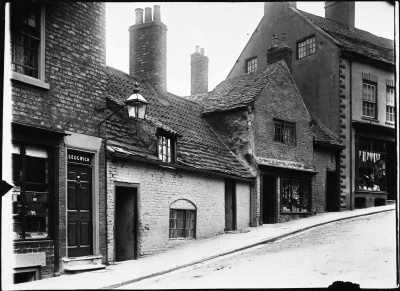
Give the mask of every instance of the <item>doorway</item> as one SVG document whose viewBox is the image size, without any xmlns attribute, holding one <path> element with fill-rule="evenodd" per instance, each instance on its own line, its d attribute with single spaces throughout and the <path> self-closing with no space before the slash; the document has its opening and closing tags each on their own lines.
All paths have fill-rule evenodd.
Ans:
<svg viewBox="0 0 400 291">
<path fill-rule="evenodd" d="M 262 186 L 261 190 L 262 198 L 262 217 L 263 223 L 268 224 L 272 224 L 277 222 L 277 210 L 276 212 L 277 204 L 277 197 L 276 184 L 277 180 L 276 176 L 270 175 L 262 175 Z"/>
<path fill-rule="evenodd" d="M 115 259 L 117 261 L 133 260 L 138 258 L 138 217 L 138 207 L 137 188 L 133 187 L 120 186 L 116 186 L 115 203 Z"/>
<path fill-rule="evenodd" d="M 339 199 L 338 182 L 337 175 L 336 171 L 327 171 L 326 174 L 326 211 L 331 212 L 339 211 Z"/>
<path fill-rule="evenodd" d="M 69 164 L 68 169 L 67 181 L 68 185 L 67 196 L 67 224 L 68 234 L 67 243 L 68 257 L 77 257 L 91 255 L 93 254 L 93 235 L 92 212 L 92 170 L 90 166 L 73 165 Z"/>
<path fill-rule="evenodd" d="M 235 230 L 237 229 L 236 214 L 236 180 L 226 179 L 225 182 L 225 231 L 230 231 Z"/>
</svg>

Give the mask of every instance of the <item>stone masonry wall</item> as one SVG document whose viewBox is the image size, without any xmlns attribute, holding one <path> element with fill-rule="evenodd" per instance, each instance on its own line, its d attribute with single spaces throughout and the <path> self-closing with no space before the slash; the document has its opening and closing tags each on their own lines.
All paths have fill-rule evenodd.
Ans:
<svg viewBox="0 0 400 291">
<path fill-rule="evenodd" d="M 196 239 L 210 237 L 224 232 L 225 224 L 225 178 L 180 170 L 164 169 L 154 165 L 147 165 L 141 162 L 129 161 L 108 163 L 107 207 L 108 211 L 108 233 L 107 237 L 108 247 L 108 263 L 114 263 L 114 214 L 115 204 L 114 182 L 136 183 L 140 185 L 138 189 L 139 197 L 139 255 L 143 256 L 153 254 L 173 247 L 191 242 L 191 240 L 179 239 L 169 239 L 169 208 L 171 203 L 179 199 L 186 199 L 195 205 L 197 213 L 196 230 Z M 238 226 L 244 227 L 249 225 L 249 201 L 250 189 L 246 183 L 237 182 L 237 195 L 238 218 L 237 222 Z"/>
</svg>

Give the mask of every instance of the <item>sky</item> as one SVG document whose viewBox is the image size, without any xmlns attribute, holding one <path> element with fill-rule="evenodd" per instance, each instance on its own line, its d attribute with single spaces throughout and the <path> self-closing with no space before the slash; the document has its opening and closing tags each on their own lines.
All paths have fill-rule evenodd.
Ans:
<svg viewBox="0 0 400 291">
<path fill-rule="evenodd" d="M 167 38 L 167 87 L 168 91 L 180 96 L 190 95 L 190 57 L 195 51 L 195 45 L 205 49 L 205 54 L 209 59 L 209 92 L 225 79 L 259 23 L 263 16 L 264 2 L 127 2 L 113 3 L 107 2 L 106 7 L 106 64 L 129 74 L 129 37 L 128 28 L 135 23 L 135 9 L 161 5 L 161 21 L 168 27 Z M 356 27 L 386 38 L 394 39 L 394 6 L 384 1 L 380 2 L 356 2 L 356 12 L 355 23 Z M 324 2 L 297 2 L 297 8 L 310 13 L 324 17 Z"/>
</svg>

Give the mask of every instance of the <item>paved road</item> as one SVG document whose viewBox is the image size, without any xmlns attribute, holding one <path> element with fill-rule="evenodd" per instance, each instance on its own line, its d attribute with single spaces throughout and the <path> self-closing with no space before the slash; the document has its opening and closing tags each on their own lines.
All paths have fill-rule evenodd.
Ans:
<svg viewBox="0 0 400 291">
<path fill-rule="evenodd" d="M 361 288 L 394 288 L 396 283 L 396 265 L 395 212 L 391 211 L 344 221 L 338 222 L 307 231 L 300 234 L 219 259 L 200 264 L 157 277 L 122 286 L 118 289 L 167 289 L 182 288 L 186 289 L 195 288 L 283 288 L 306 287 L 327 287 L 335 281 L 348 281 L 359 284 Z"/>
</svg>

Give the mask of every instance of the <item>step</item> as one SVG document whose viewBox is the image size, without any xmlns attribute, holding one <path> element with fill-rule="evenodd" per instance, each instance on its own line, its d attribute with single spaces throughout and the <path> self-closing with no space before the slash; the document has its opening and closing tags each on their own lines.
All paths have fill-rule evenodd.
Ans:
<svg viewBox="0 0 400 291">
<path fill-rule="evenodd" d="M 84 265 L 90 265 L 97 264 L 97 265 L 101 264 L 101 260 L 102 256 L 100 255 L 89 255 L 91 256 L 73 257 L 63 258 L 63 262 L 65 267 L 69 266 Z"/>
<path fill-rule="evenodd" d="M 86 265 L 81 265 L 65 266 L 64 269 L 65 272 L 73 273 L 89 271 L 97 270 L 106 268 L 106 266 L 101 264 L 88 264 Z"/>
</svg>

